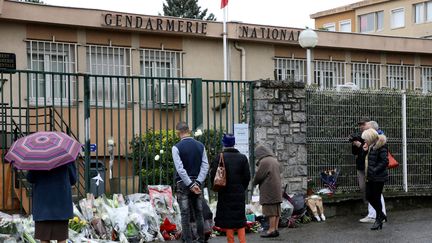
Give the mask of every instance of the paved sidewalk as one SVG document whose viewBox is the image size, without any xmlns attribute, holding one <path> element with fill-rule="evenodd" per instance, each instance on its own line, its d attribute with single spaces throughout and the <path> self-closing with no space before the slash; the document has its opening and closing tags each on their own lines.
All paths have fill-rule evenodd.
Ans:
<svg viewBox="0 0 432 243">
<path fill-rule="evenodd" d="M 260 238 L 258 234 L 247 234 L 247 242 L 258 242 L 262 243 L 269 242 L 324 242 L 328 243 L 363 242 L 414 243 L 428 243 L 432 242 L 432 208 L 419 209 L 395 212 L 390 212 L 388 215 L 389 222 L 384 224 L 382 231 L 370 231 L 371 224 L 358 223 L 360 216 L 354 215 L 342 216 L 330 218 L 324 223 L 313 222 L 296 229 L 280 229 L 281 237 L 274 239 L 266 239 Z M 219 243 L 226 242 L 225 237 L 218 237 L 210 240 L 210 243 Z"/>
</svg>

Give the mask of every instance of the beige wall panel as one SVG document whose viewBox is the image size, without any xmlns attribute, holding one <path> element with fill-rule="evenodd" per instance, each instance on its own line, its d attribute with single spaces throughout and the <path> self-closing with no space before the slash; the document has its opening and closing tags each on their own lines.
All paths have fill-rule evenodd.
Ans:
<svg viewBox="0 0 432 243">
<path fill-rule="evenodd" d="M 428 56 L 424 55 L 420 57 L 421 59 L 421 65 L 423 65 L 432 66 L 432 56 Z"/>
<path fill-rule="evenodd" d="M 414 55 L 401 54 L 395 53 L 387 53 L 386 55 L 386 59 L 388 64 L 399 64 L 410 65 L 414 65 L 415 63 L 415 59 Z"/>
<path fill-rule="evenodd" d="M 130 32 L 114 32 L 102 31 L 86 29 L 86 40 L 87 44 L 94 44 L 109 45 L 111 40 L 112 45 L 121 46 L 125 46 L 130 47 L 132 44 L 132 37 Z"/>
<path fill-rule="evenodd" d="M 314 49 L 314 59 L 319 60 L 328 60 L 341 61 L 345 61 L 346 57 L 345 52 L 345 50 L 334 50 L 321 48 L 318 48 Z"/>
<path fill-rule="evenodd" d="M 291 58 L 291 57 L 303 59 L 306 58 L 306 50 L 298 46 L 275 46 L 275 57 L 284 57 Z"/>
<path fill-rule="evenodd" d="M 163 45 L 164 49 L 173 50 L 182 50 L 183 48 L 183 42 L 182 37 L 171 37 L 160 35 L 159 36 L 155 35 L 140 35 L 140 44 L 139 44 L 141 48 L 149 48 L 160 49 Z"/>
<path fill-rule="evenodd" d="M 26 28 L 24 24 L 8 22 L 1 20 L 0 23 L 0 52 L 16 53 L 17 69 L 27 69 L 27 61 L 26 42 L 24 41 L 26 38 Z"/>
<path fill-rule="evenodd" d="M 72 28 L 68 28 L 52 26 L 44 25 L 27 24 L 27 38 L 30 39 L 43 40 L 47 40 L 52 41 L 54 36 L 56 41 L 69 42 L 77 42 L 78 39 L 77 34 L 77 30 Z"/>
<path fill-rule="evenodd" d="M 317 29 L 324 28 L 324 24 L 334 23 L 336 28 L 336 31 L 339 31 L 339 22 L 342 21 L 347 20 L 351 20 L 351 24 L 352 32 L 355 32 L 355 11 L 348 11 L 343 13 L 326 16 L 315 19 L 315 28 Z"/>
<path fill-rule="evenodd" d="M 371 63 L 380 63 L 381 59 L 381 55 L 379 53 L 373 52 L 362 52 L 352 51 L 351 54 L 351 61 L 354 62 L 365 62 L 367 61 Z"/>
</svg>

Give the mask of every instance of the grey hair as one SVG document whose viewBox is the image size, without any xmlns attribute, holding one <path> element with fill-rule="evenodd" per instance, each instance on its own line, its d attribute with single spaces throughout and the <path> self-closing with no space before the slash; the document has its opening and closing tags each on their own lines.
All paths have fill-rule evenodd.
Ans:
<svg viewBox="0 0 432 243">
<path fill-rule="evenodd" d="M 182 132 L 188 132 L 189 130 L 188 124 L 184 122 L 179 122 L 176 126 L 176 130 Z"/>
<path fill-rule="evenodd" d="M 370 126 L 372 128 L 377 131 L 378 131 L 379 127 L 379 124 L 375 121 L 369 121 L 368 123 Z"/>
</svg>

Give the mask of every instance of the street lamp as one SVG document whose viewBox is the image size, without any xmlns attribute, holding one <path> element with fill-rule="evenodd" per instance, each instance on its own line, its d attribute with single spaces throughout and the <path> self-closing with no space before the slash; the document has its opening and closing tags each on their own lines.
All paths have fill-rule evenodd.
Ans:
<svg viewBox="0 0 432 243">
<path fill-rule="evenodd" d="M 315 31 L 311 29 L 307 28 L 301 32 L 299 36 L 299 43 L 301 47 L 306 49 L 307 51 L 307 85 L 311 85 L 312 83 L 312 66 L 311 53 L 311 49 L 315 47 L 317 45 L 318 41 L 318 37 Z"/>
</svg>

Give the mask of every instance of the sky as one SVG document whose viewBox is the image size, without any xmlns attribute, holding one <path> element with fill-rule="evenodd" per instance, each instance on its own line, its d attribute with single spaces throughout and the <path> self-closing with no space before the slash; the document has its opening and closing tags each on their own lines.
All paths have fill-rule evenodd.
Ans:
<svg viewBox="0 0 432 243">
<path fill-rule="evenodd" d="M 314 21 L 309 18 L 310 14 L 324 10 L 360 1 L 358 0 L 229 0 L 228 9 L 228 21 L 238 21 L 246 23 L 302 28 L 306 27 L 314 27 Z M 162 5 L 166 0 L 43 0 L 44 3 L 52 5 L 92 8 L 140 14 L 145 15 L 157 15 L 162 12 Z M 210 12 L 214 13 L 219 21 L 223 21 L 223 12 L 220 8 L 220 0 L 199 0 L 199 4 L 203 9 L 208 8 Z"/>
</svg>

